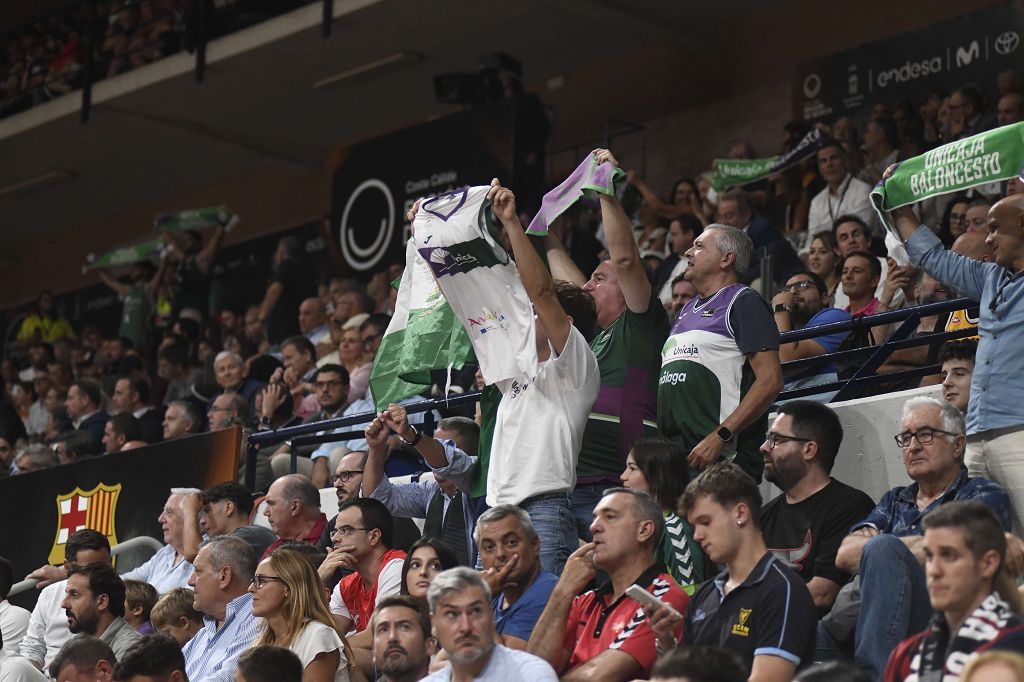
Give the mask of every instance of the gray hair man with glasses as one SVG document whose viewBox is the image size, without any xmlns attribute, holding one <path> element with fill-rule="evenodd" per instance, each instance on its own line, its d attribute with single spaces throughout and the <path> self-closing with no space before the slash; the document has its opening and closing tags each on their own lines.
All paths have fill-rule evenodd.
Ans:
<svg viewBox="0 0 1024 682">
<path fill-rule="evenodd" d="M 840 588 L 853 577 L 835 566 L 837 551 L 850 526 L 864 518 L 876 505 L 865 493 L 829 477 L 844 435 L 838 416 L 828 407 L 812 400 L 795 400 L 783 404 L 771 425 L 761 448 L 765 463 L 765 478 L 784 492 L 761 507 L 760 521 L 763 537 L 770 552 L 800 575 L 807 585 L 819 613 L 831 609 Z"/>
<path fill-rule="evenodd" d="M 860 603 L 854 631 L 853 650 L 856 661 L 876 676 L 880 676 L 892 651 L 902 639 L 925 628 L 932 613 L 924 571 L 923 519 L 927 513 L 947 502 L 973 500 L 984 503 L 995 512 L 1006 532 L 1011 528 L 1010 502 L 1006 491 L 994 482 L 979 478 L 969 479 L 962 460 L 966 442 L 964 415 L 955 407 L 931 397 L 916 397 L 905 402 L 899 433 L 894 437 L 912 485 L 896 487 L 886 493 L 864 520 L 854 525 L 840 546 L 836 560 L 837 568 L 860 576 Z M 834 656 L 843 635 L 836 621 L 826 617 L 819 626 L 817 660 Z M 1018 574 L 1022 563 L 1021 542 L 1013 537 L 1007 555 L 1007 569 Z"/>
</svg>

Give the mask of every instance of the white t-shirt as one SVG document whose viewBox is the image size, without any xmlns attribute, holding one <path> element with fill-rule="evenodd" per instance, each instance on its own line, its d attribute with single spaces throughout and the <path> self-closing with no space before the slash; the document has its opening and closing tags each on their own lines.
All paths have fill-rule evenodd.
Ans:
<svg viewBox="0 0 1024 682">
<path fill-rule="evenodd" d="M 829 187 L 826 187 L 813 198 L 810 205 L 808 223 L 809 242 L 813 235 L 825 231 L 832 231 L 834 220 L 843 215 L 852 214 L 858 216 L 871 228 L 878 220 L 869 198 L 871 187 L 866 183 L 847 174 L 847 177 L 839 187 L 835 197 L 831 195 Z"/>
<path fill-rule="evenodd" d="M 348 682 L 349 678 L 347 661 L 341 639 L 334 629 L 318 621 L 310 621 L 288 647 L 298 657 L 304 668 L 312 662 L 319 653 L 339 651 L 339 667 L 335 676 L 335 682 Z"/>
<path fill-rule="evenodd" d="M 553 669 L 545 660 L 524 651 L 515 650 L 499 645 L 495 645 L 488 663 L 475 679 L 478 682 L 557 682 L 558 678 Z M 450 666 L 423 678 L 424 682 L 449 682 L 452 678 L 452 670 Z"/>
<path fill-rule="evenodd" d="M 525 376 L 497 382 L 502 398 L 497 411 L 488 472 L 486 502 L 491 507 L 501 504 L 517 504 L 534 495 L 571 491 L 576 485 L 576 469 L 584 427 L 600 388 L 600 375 L 596 357 L 580 332 L 572 327 L 563 352 L 539 364 L 537 376 L 532 382 Z"/>
<path fill-rule="evenodd" d="M 41 592 L 30 617 L 28 629 L 19 646 L 21 655 L 44 666 L 48 666 L 65 642 L 71 638 L 66 613 L 60 605 L 64 598 L 67 579 L 46 586 Z"/>
<path fill-rule="evenodd" d="M 25 609 L 14 605 L 3 599 L 0 603 L 0 636 L 2 634 L 3 650 L 11 654 L 18 654 L 20 643 L 27 631 L 31 613 Z"/>
<path fill-rule="evenodd" d="M 0 682 L 48 682 L 48 678 L 36 669 L 27 659 L 20 656 L 12 655 L 1 649 L 0 650 Z"/>
</svg>

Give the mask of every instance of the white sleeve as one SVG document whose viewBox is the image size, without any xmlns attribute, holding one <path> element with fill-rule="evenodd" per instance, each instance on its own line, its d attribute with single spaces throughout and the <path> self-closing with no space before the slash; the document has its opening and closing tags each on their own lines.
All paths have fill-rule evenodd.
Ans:
<svg viewBox="0 0 1024 682">
<path fill-rule="evenodd" d="M 7 617 L 6 624 L 9 626 L 2 632 L 3 645 L 3 649 L 9 653 L 14 654 L 18 654 L 20 643 L 26 634 L 31 616 L 31 613 L 25 609 L 10 604 L 7 611 Z"/>
<path fill-rule="evenodd" d="M 0 682 L 48 682 L 48 678 L 38 671 L 27 659 L 15 656 L 4 659 L 0 666 Z"/>
<path fill-rule="evenodd" d="M 344 617 L 354 621 L 350 611 L 341 596 L 340 587 L 340 581 L 339 585 L 335 587 L 332 593 L 329 608 L 332 614 Z"/>
<path fill-rule="evenodd" d="M 45 588 L 37 601 L 37 603 L 30 616 L 27 631 L 20 644 L 20 652 L 22 656 L 43 666 L 45 662 L 46 651 L 45 636 L 48 627 L 48 620 L 52 615 L 51 611 L 53 607 L 51 603 L 50 594 L 53 590 Z"/>
<path fill-rule="evenodd" d="M 404 563 L 404 559 L 393 559 L 382 568 L 377 580 L 377 591 L 375 599 L 375 608 L 380 601 L 386 597 L 399 594 L 401 585 L 401 579 L 402 567 Z"/>
</svg>

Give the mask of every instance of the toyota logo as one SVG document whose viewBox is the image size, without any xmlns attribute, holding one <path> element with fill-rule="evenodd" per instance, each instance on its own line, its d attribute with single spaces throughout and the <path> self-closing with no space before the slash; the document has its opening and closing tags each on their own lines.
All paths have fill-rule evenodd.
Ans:
<svg viewBox="0 0 1024 682">
<path fill-rule="evenodd" d="M 1020 40 L 1019 34 L 1014 31 L 1005 31 L 997 37 L 994 42 L 995 50 L 1002 55 L 1006 55 L 1014 51 L 1018 48 Z"/>
</svg>

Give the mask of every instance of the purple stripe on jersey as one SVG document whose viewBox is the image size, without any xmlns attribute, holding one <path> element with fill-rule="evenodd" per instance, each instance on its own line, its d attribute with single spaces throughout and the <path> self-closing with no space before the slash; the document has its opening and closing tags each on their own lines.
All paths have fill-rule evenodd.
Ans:
<svg viewBox="0 0 1024 682">
<path fill-rule="evenodd" d="M 682 310 L 669 336 L 686 331 L 700 330 L 731 338 L 733 335 L 728 325 L 728 315 L 723 315 L 724 310 L 728 309 L 739 294 L 747 288 L 745 284 L 737 283 L 723 288 L 698 307 L 698 297 L 693 298 Z"/>
<path fill-rule="evenodd" d="M 426 212 L 431 214 L 446 222 L 449 219 L 462 208 L 466 201 L 468 196 L 468 192 L 470 188 L 467 186 L 460 189 L 445 194 L 439 195 L 424 202 L 420 208 Z M 446 213 L 440 213 L 430 209 L 429 206 L 437 202 L 455 197 L 457 195 L 461 195 L 459 201 L 451 210 Z"/>
<path fill-rule="evenodd" d="M 645 368 L 628 367 L 626 371 L 626 378 L 623 386 L 619 387 L 602 384 L 598 397 L 591 411 L 596 414 L 619 415 L 620 442 L 619 446 L 620 454 L 623 464 L 633 442 L 644 435 L 643 419 L 655 421 L 657 413 L 656 407 L 657 395 L 655 391 L 649 390 L 651 372 Z"/>
</svg>

